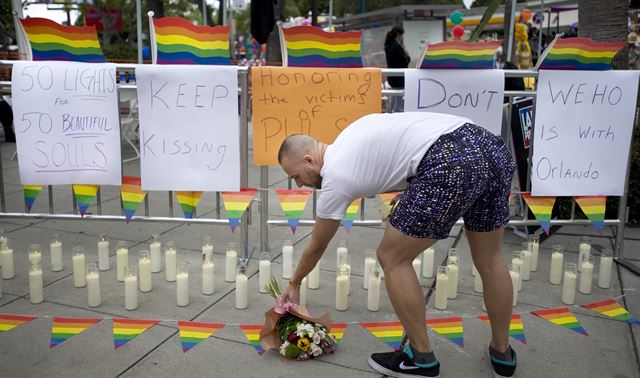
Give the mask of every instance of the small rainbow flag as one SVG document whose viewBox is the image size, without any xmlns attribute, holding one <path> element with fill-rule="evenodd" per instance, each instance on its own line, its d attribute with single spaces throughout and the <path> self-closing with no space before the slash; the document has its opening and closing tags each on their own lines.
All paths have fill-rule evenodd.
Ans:
<svg viewBox="0 0 640 378">
<path fill-rule="evenodd" d="M 521 316 L 521 314 L 512 314 L 509 329 L 509 335 L 515 339 L 526 345 L 526 339 L 524 331 L 524 328 Z M 482 315 L 477 317 L 488 325 L 490 322 L 488 315 Z"/>
<path fill-rule="evenodd" d="M 461 317 L 449 317 L 447 318 L 431 319 L 427 319 L 426 324 L 428 327 L 433 329 L 437 333 L 456 344 L 462 348 L 464 347 L 463 326 L 463 321 Z"/>
<path fill-rule="evenodd" d="M 298 190 L 276 189 L 276 193 L 281 206 L 286 218 L 293 233 L 295 234 L 296 229 L 310 195 L 314 191 L 310 190 Z"/>
<path fill-rule="evenodd" d="M 376 337 L 387 344 L 394 349 L 398 350 L 402 341 L 403 335 L 403 327 L 399 321 L 391 321 L 387 322 L 364 322 L 358 323 L 364 328 Z"/>
<path fill-rule="evenodd" d="M 357 31 L 343 32 L 326 32 L 317 27 L 309 26 L 296 26 L 283 29 L 284 36 L 287 52 L 286 62 L 283 66 L 296 67 L 340 67 L 345 68 L 350 67 L 357 68 L 362 67 L 362 62 L 360 48 L 361 32 Z"/>
<path fill-rule="evenodd" d="M 222 192 L 222 196 L 224 205 L 232 232 L 234 232 L 240 220 L 250 203 L 253 199 L 257 191 L 255 188 L 241 188 L 239 192 Z"/>
<path fill-rule="evenodd" d="M 122 176 L 121 196 L 122 204 L 124 209 L 127 225 L 135 213 L 146 196 L 147 192 L 141 189 L 141 178 L 132 176 Z"/>
<path fill-rule="evenodd" d="M 45 18 L 32 17 L 25 19 L 20 19 L 20 23 L 29 41 L 31 48 L 31 56 L 32 60 L 37 61 L 52 60 L 57 61 L 71 61 L 93 63 L 101 63 L 106 61 L 98 40 L 95 26 L 64 26 Z"/>
<path fill-rule="evenodd" d="M 50 348 L 53 348 L 72 337 L 84 331 L 101 320 L 98 318 L 74 318 L 54 317 L 52 321 L 52 335 L 50 344 Z"/>
<path fill-rule="evenodd" d="M 256 349 L 257 353 L 261 355 L 265 352 L 261 345 L 259 341 L 260 335 L 260 331 L 264 326 L 261 324 L 256 324 L 254 325 L 241 325 L 239 326 L 241 330 L 251 345 Z"/>
<path fill-rule="evenodd" d="M 152 33 L 157 51 L 154 58 L 154 64 L 186 64 L 227 65 L 231 63 L 230 57 L 229 26 L 201 26 L 193 25 L 190 21 L 176 17 L 165 17 L 158 19 L 153 18 L 152 27 Z"/>
<path fill-rule="evenodd" d="M 531 314 L 538 316 L 553 323 L 583 335 L 588 336 L 588 334 L 581 325 L 577 318 L 571 312 L 568 307 L 560 307 L 558 308 L 543 310 L 531 311 Z"/>
<path fill-rule="evenodd" d="M 625 321 L 631 324 L 640 324 L 640 321 L 634 317 L 616 301 L 613 299 L 608 299 L 599 301 L 588 304 L 581 306 L 599 313 L 618 320 Z"/>
<path fill-rule="evenodd" d="M 209 323 L 185 321 L 178 321 L 178 325 L 180 338 L 183 352 L 186 352 L 220 330 L 225 325 L 220 323 Z"/>
<path fill-rule="evenodd" d="M 596 42 L 588 38 L 579 37 L 571 38 L 558 39 L 543 55 L 543 60 L 539 67 L 540 69 L 561 70 L 610 70 L 614 56 L 625 46 L 626 42 Z"/>
<path fill-rule="evenodd" d="M 142 320 L 134 319 L 114 318 L 113 323 L 114 346 L 116 350 L 121 347 L 153 326 L 160 322 L 159 320 Z"/>
<path fill-rule="evenodd" d="M 23 188 L 24 198 L 25 202 L 26 212 L 30 213 L 32 207 L 38 195 L 43 188 L 43 186 L 37 185 L 24 185 Z"/>
<path fill-rule="evenodd" d="M 523 192 L 522 196 L 529 208 L 533 213 L 537 220 L 543 228 L 546 234 L 548 235 L 550 226 L 551 214 L 555 203 L 556 197 L 532 197 L 529 192 Z"/>
<path fill-rule="evenodd" d="M 29 322 L 37 318 L 37 316 L 20 315 L 8 314 L 0 314 L 0 332 L 5 332 Z"/>
<path fill-rule="evenodd" d="M 447 41 L 426 45 L 422 61 L 418 66 L 422 69 L 493 69 L 494 56 L 498 48 L 503 43 L 502 39 L 497 41 L 479 42 Z"/>
<path fill-rule="evenodd" d="M 604 227 L 604 222 L 606 206 L 606 196 L 576 196 L 575 199 L 579 205 L 582 210 L 591 222 L 592 225 L 596 230 L 599 234 L 602 234 Z"/>
<path fill-rule="evenodd" d="M 345 229 L 348 234 L 350 232 L 354 221 L 356 219 L 357 213 L 361 203 L 362 198 L 358 198 L 351 203 L 348 207 L 345 214 L 344 219 L 340 222 Z"/>
<path fill-rule="evenodd" d="M 191 219 L 199 202 L 201 195 L 202 197 L 203 192 L 199 191 L 176 191 L 176 196 L 178 201 L 181 206 L 185 218 Z"/>
<path fill-rule="evenodd" d="M 93 200 L 96 196 L 99 189 L 98 185 L 73 184 L 73 191 L 75 195 L 78 208 L 80 212 L 81 216 L 84 216 L 89 206 Z"/>
<path fill-rule="evenodd" d="M 332 323 L 331 325 L 331 329 L 329 333 L 329 334 L 334 336 L 336 341 L 336 345 L 339 344 L 342 339 L 347 328 L 349 323 Z"/>
<path fill-rule="evenodd" d="M 379 194 L 379 197 L 383 204 L 385 211 L 387 215 L 391 212 L 391 201 L 398 195 L 402 193 L 403 192 L 388 192 L 390 193 L 385 193 Z"/>
</svg>

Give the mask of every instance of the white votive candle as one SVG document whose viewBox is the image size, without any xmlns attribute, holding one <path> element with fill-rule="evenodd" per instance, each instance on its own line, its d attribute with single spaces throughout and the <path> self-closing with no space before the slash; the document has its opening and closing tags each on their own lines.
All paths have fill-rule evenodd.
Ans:
<svg viewBox="0 0 640 378">
<path fill-rule="evenodd" d="M 138 266 L 139 276 L 140 292 L 150 292 L 152 289 L 152 285 L 151 262 L 148 250 L 139 252 Z"/>
<path fill-rule="evenodd" d="M 521 274 L 522 280 L 527 281 L 530 279 L 532 256 L 531 250 L 530 252 L 529 247 L 529 243 L 525 241 L 522 245 L 521 257 L 522 259 L 522 267 Z"/>
<path fill-rule="evenodd" d="M 235 294 L 235 305 L 236 309 L 246 309 L 248 306 L 248 279 L 246 273 L 246 266 L 237 266 L 237 272 L 235 276 L 236 289 Z"/>
<path fill-rule="evenodd" d="M 190 301 L 189 296 L 189 268 L 187 263 L 181 263 L 177 269 L 176 279 L 177 301 L 177 305 L 181 307 L 188 306 Z"/>
<path fill-rule="evenodd" d="M 123 279 L 124 283 L 125 299 L 125 310 L 133 310 L 137 309 L 138 305 L 138 279 L 136 266 L 130 265 L 125 267 L 124 277 Z"/>
<path fill-rule="evenodd" d="M 0 251 L 0 265 L 2 268 L 2 279 L 11 279 L 15 277 L 14 256 L 13 249 L 9 248 L 8 245 L 9 242 L 6 238 L 3 244 L 6 248 Z"/>
<path fill-rule="evenodd" d="M 237 256 L 237 252 L 235 248 L 235 243 L 230 242 L 227 248 L 225 260 L 225 282 L 234 282 L 236 277 Z"/>
<path fill-rule="evenodd" d="M 426 278 L 433 278 L 434 262 L 434 248 L 430 247 L 423 251 L 422 272 L 422 276 Z"/>
<path fill-rule="evenodd" d="M 522 252 L 520 251 L 515 251 L 513 254 L 512 260 L 512 264 L 514 265 L 518 265 L 519 266 L 518 270 L 520 273 L 517 287 L 519 292 L 520 291 L 522 290 L 522 285 L 523 277 L 522 277 L 524 269 L 523 265 Z"/>
<path fill-rule="evenodd" d="M 339 240 L 338 245 L 336 253 L 336 267 L 339 267 L 341 262 L 344 257 L 342 257 L 348 255 L 348 249 L 346 240 Z"/>
<path fill-rule="evenodd" d="M 448 266 L 439 266 L 436 276 L 436 283 L 435 304 L 435 308 L 439 310 L 443 310 L 447 308 L 447 302 L 448 280 Z"/>
<path fill-rule="evenodd" d="M 215 289 L 214 280 L 214 264 L 212 256 L 213 255 L 209 256 L 205 255 L 205 257 L 202 263 L 202 294 L 209 295 L 213 294 Z"/>
<path fill-rule="evenodd" d="M 40 262 L 35 262 L 31 264 L 29 272 L 29 299 L 31 304 L 37 304 L 43 302 L 43 273 L 42 268 Z"/>
<path fill-rule="evenodd" d="M 562 283 L 562 271 L 564 255 L 564 248 L 560 245 L 554 245 L 552 248 L 550 270 L 550 274 L 549 281 L 553 284 L 558 285 Z"/>
<path fill-rule="evenodd" d="M 339 311 L 346 311 L 348 307 L 349 281 L 349 275 L 347 269 L 344 265 L 339 268 L 339 272 L 336 278 L 336 288 L 335 309 Z"/>
<path fill-rule="evenodd" d="M 567 263 L 564 273 L 562 296 L 561 300 L 563 304 L 571 305 L 575 303 L 575 297 L 577 278 L 577 269 L 576 264 L 571 263 Z"/>
<path fill-rule="evenodd" d="M 73 269 L 74 287 L 78 288 L 86 286 L 86 265 L 84 249 L 85 248 L 78 246 L 72 248 L 72 261 Z"/>
<path fill-rule="evenodd" d="M 109 242 L 108 237 L 106 233 L 102 233 L 99 237 L 99 241 L 97 242 L 98 252 L 98 269 L 101 271 L 106 271 L 110 269 L 109 250 Z"/>
<path fill-rule="evenodd" d="M 117 281 L 123 281 L 125 274 L 124 270 L 128 265 L 128 243 L 125 241 L 120 241 L 117 244 L 116 257 Z"/>
<path fill-rule="evenodd" d="M 308 288 L 311 289 L 315 290 L 319 288 L 320 286 L 320 263 L 318 262 L 310 273 L 308 277 L 309 278 L 308 283 Z"/>
<path fill-rule="evenodd" d="M 367 301 L 367 310 L 372 312 L 379 311 L 380 307 L 381 278 L 380 273 L 378 269 L 374 269 L 368 278 L 369 282 L 368 286 Z"/>
<path fill-rule="evenodd" d="M 579 282 L 578 291 L 583 294 L 591 294 L 593 276 L 594 266 L 594 257 L 590 255 L 586 255 L 583 259 L 581 266 L 581 270 Z"/>
<path fill-rule="evenodd" d="M 202 250 L 203 258 L 204 260 L 205 256 L 209 256 L 213 257 L 214 248 L 213 247 L 213 238 L 210 236 L 205 236 L 203 239 Z"/>
<path fill-rule="evenodd" d="M 162 268 L 162 245 L 159 234 L 153 234 L 151 242 L 149 245 L 150 250 L 151 268 L 152 273 L 161 272 Z"/>
<path fill-rule="evenodd" d="M 267 293 L 266 287 L 269 282 L 271 278 L 271 266 L 270 255 L 268 251 L 263 251 L 260 256 L 259 267 L 259 293 Z"/>
<path fill-rule="evenodd" d="M 458 281 L 458 276 L 459 268 L 457 264 L 457 260 L 451 260 L 450 258 L 447 266 L 448 270 L 448 276 L 447 299 L 454 299 L 457 297 Z"/>
<path fill-rule="evenodd" d="M 299 290 L 300 298 L 300 304 L 302 305 L 306 305 L 307 299 L 307 285 L 308 281 L 306 276 L 301 282 L 300 291 Z"/>
<path fill-rule="evenodd" d="M 293 268 L 293 256 L 294 250 L 292 242 L 287 240 L 283 242 L 282 251 L 282 277 L 287 279 L 291 279 Z"/>
<path fill-rule="evenodd" d="M 364 268 L 364 272 L 363 287 L 368 290 L 369 278 L 371 273 L 375 270 L 377 263 L 375 250 L 369 250 L 365 251 Z"/>
<path fill-rule="evenodd" d="M 591 249 L 591 241 L 590 237 L 586 236 L 582 236 L 580 239 L 579 249 L 578 262 L 577 267 L 579 273 L 581 270 L 581 266 L 586 257 L 590 255 Z"/>
<path fill-rule="evenodd" d="M 613 252 L 608 249 L 603 249 L 601 252 L 600 262 L 599 267 L 598 286 L 605 289 L 610 288 L 611 284 L 611 278 L 613 263 Z"/>
<path fill-rule="evenodd" d="M 42 253 L 40 245 L 36 244 L 31 244 L 28 249 L 28 260 L 30 264 L 33 264 L 38 263 L 42 265 Z"/>
<path fill-rule="evenodd" d="M 413 260 L 412 265 L 417 277 L 419 281 L 421 277 L 422 265 L 422 260 L 420 256 Z"/>
<path fill-rule="evenodd" d="M 97 307 L 101 305 L 101 298 L 100 283 L 98 267 L 95 263 L 89 263 L 86 268 L 87 294 L 87 302 L 89 307 Z"/>
<path fill-rule="evenodd" d="M 167 282 L 172 282 L 176 281 L 177 267 L 177 250 L 176 243 L 172 241 L 168 241 L 166 244 L 165 253 L 165 278 Z"/>
<path fill-rule="evenodd" d="M 532 235 L 528 237 L 529 244 L 529 248 L 532 254 L 531 263 L 531 271 L 536 272 L 538 268 L 539 252 L 539 236 L 537 235 Z"/>
<path fill-rule="evenodd" d="M 512 307 L 514 307 L 517 305 L 518 297 L 518 291 L 517 287 L 518 283 L 520 280 L 520 274 L 519 270 L 521 266 L 512 264 L 511 263 L 509 272 L 511 279 L 513 296 Z"/>
<path fill-rule="evenodd" d="M 55 272 L 63 270 L 63 259 L 62 242 L 59 240 L 52 239 L 50 243 L 50 252 L 51 266 L 51 270 Z"/>
</svg>

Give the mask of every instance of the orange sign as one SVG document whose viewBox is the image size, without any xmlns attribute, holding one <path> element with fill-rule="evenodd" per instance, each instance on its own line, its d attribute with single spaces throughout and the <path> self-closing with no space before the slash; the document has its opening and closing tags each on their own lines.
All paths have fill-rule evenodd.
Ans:
<svg viewBox="0 0 640 378">
<path fill-rule="evenodd" d="M 253 140 L 255 164 L 260 166 L 277 164 L 277 154 L 281 144 L 286 136 L 294 134 L 308 134 L 325 143 L 332 143 L 341 131 L 354 121 L 365 115 L 381 112 L 381 73 L 380 69 L 340 68 L 296 68 L 274 67 L 253 67 L 251 71 L 252 76 Z"/>
</svg>

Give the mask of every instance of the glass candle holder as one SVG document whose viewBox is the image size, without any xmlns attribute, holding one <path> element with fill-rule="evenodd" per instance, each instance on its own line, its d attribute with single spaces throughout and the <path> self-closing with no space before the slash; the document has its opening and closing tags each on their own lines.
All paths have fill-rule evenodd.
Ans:
<svg viewBox="0 0 640 378">
<path fill-rule="evenodd" d="M 138 305 L 138 282 L 137 267 L 134 265 L 127 265 L 124 269 L 124 279 L 125 301 L 125 309 L 130 311 L 137 309 Z"/>
<path fill-rule="evenodd" d="M 538 268 L 539 250 L 539 246 L 540 244 L 538 235 L 529 235 L 528 239 L 529 247 L 530 250 L 532 254 L 531 269 L 531 271 L 536 272 Z"/>
<path fill-rule="evenodd" d="M 214 293 L 215 288 L 214 281 L 214 267 L 215 267 L 212 255 L 204 255 L 202 266 L 202 293 L 206 295 L 210 295 Z"/>
<path fill-rule="evenodd" d="M 98 269 L 102 271 L 106 271 L 110 269 L 109 253 L 110 245 L 108 235 L 105 233 L 100 233 L 98 239 L 97 245 L 98 249 Z"/>
<path fill-rule="evenodd" d="M 37 304 L 43 302 L 43 275 L 41 262 L 35 260 L 30 262 L 29 277 L 29 301 L 33 304 Z"/>
<path fill-rule="evenodd" d="M 74 276 L 74 286 L 78 288 L 86 286 L 86 268 L 85 251 L 82 246 L 76 246 L 72 248 L 73 278 Z"/>
<path fill-rule="evenodd" d="M 293 258 L 294 250 L 293 243 L 289 240 L 284 240 L 282 248 L 282 277 L 286 279 L 291 279 L 293 272 Z"/>
<path fill-rule="evenodd" d="M 581 267 L 583 262 L 586 257 L 587 256 L 591 254 L 591 238 L 587 236 L 582 236 L 580 239 L 579 250 L 578 261 L 577 265 L 578 271 L 579 273 L 581 271 Z"/>
<path fill-rule="evenodd" d="M 335 306 L 336 310 L 341 311 L 346 311 L 348 307 L 349 281 L 350 279 L 349 274 L 349 270 L 346 265 L 341 265 L 338 270 L 338 273 L 336 279 L 336 301 Z"/>
<path fill-rule="evenodd" d="M 260 255 L 259 266 L 259 293 L 267 293 L 266 287 L 271 279 L 271 257 L 269 251 L 262 251 Z"/>
<path fill-rule="evenodd" d="M 42 250 L 40 245 L 38 244 L 31 244 L 28 248 L 28 261 L 32 264 L 38 262 L 36 263 L 41 263 L 42 259 Z"/>
<path fill-rule="evenodd" d="M 593 255 L 585 255 L 581 264 L 581 274 L 580 272 L 578 291 L 583 294 L 591 294 L 594 266 L 595 261 Z"/>
<path fill-rule="evenodd" d="M 125 267 L 129 266 L 128 255 L 128 247 L 129 243 L 125 241 L 118 241 L 116 245 L 116 259 L 117 281 L 124 281 L 125 273 Z"/>
<path fill-rule="evenodd" d="M 367 290 L 369 287 L 369 278 L 372 272 L 376 269 L 377 265 L 376 250 L 369 249 L 365 251 L 364 266 L 364 274 L 363 287 Z"/>
<path fill-rule="evenodd" d="M 177 281 L 177 305 L 183 307 L 189 305 L 189 264 L 186 262 L 181 262 L 177 268 L 176 283 Z"/>
<path fill-rule="evenodd" d="M 202 251 L 203 257 L 206 255 L 210 255 L 212 256 L 214 251 L 213 242 L 213 238 L 210 236 L 204 236 L 203 238 L 202 247 Z"/>
<path fill-rule="evenodd" d="M 447 308 L 447 301 L 448 283 L 449 275 L 448 266 L 439 266 L 437 270 L 436 277 L 436 287 L 435 304 L 435 308 L 439 310 L 443 310 Z"/>
<path fill-rule="evenodd" d="M 152 283 L 151 264 L 150 253 L 146 250 L 138 252 L 139 283 L 141 293 L 142 292 L 150 292 L 152 289 Z"/>
<path fill-rule="evenodd" d="M 246 273 L 246 266 L 242 265 L 238 265 L 236 269 L 235 281 L 236 289 L 235 305 L 236 309 L 246 309 L 248 306 L 248 279 Z"/>
<path fill-rule="evenodd" d="M 601 251 L 599 268 L 598 287 L 608 289 L 611 285 L 611 276 L 613 264 L 613 251 L 609 249 L 603 249 Z"/>
<path fill-rule="evenodd" d="M 177 244 L 173 241 L 167 241 L 165 248 L 165 277 L 166 281 L 171 282 L 176 281 L 177 267 Z"/>
<path fill-rule="evenodd" d="M 578 273 L 576 264 L 572 263 L 566 263 L 565 267 L 563 279 L 562 302 L 565 304 L 571 305 L 575 303 L 575 296 Z"/>
<path fill-rule="evenodd" d="M 150 242 L 149 246 L 151 265 L 151 269 L 152 273 L 162 272 L 162 245 L 161 238 L 160 234 L 153 234 Z"/>
<path fill-rule="evenodd" d="M 10 241 L 5 236 L 5 240 L 0 241 L 2 244 L 2 248 L 0 251 L 0 267 L 2 267 L 1 274 L 2 279 L 11 279 L 15 277 L 14 256 L 13 250 L 10 246 Z"/>
<path fill-rule="evenodd" d="M 88 263 L 86 267 L 87 294 L 87 302 L 89 307 L 97 307 L 101 305 L 101 295 L 100 286 L 99 269 L 98 264 L 94 263 Z"/>
<path fill-rule="evenodd" d="M 457 293 L 459 277 L 459 265 L 460 261 L 458 257 L 456 249 L 451 248 L 448 253 L 447 263 L 448 273 L 448 280 L 447 299 L 454 299 L 457 297 Z"/>
<path fill-rule="evenodd" d="M 562 272 L 564 261 L 564 247 L 561 245 L 554 245 L 552 246 L 550 270 L 549 282 L 555 285 L 560 285 L 562 282 Z"/>
<path fill-rule="evenodd" d="M 237 256 L 238 256 L 235 242 L 228 242 L 225 259 L 225 282 L 233 282 L 235 281 L 237 262 Z"/>
</svg>

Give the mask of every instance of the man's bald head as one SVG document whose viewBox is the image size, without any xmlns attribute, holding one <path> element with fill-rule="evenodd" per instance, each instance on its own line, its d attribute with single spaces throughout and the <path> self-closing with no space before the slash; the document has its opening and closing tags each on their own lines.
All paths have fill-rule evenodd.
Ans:
<svg viewBox="0 0 640 378">
<path fill-rule="evenodd" d="M 294 160 L 301 159 L 304 155 L 313 153 L 317 151 L 318 141 L 314 138 L 310 136 L 301 134 L 295 134 L 287 137 L 281 144 L 278 155 L 278 160 L 280 164 L 285 157 L 288 159 Z"/>
</svg>

